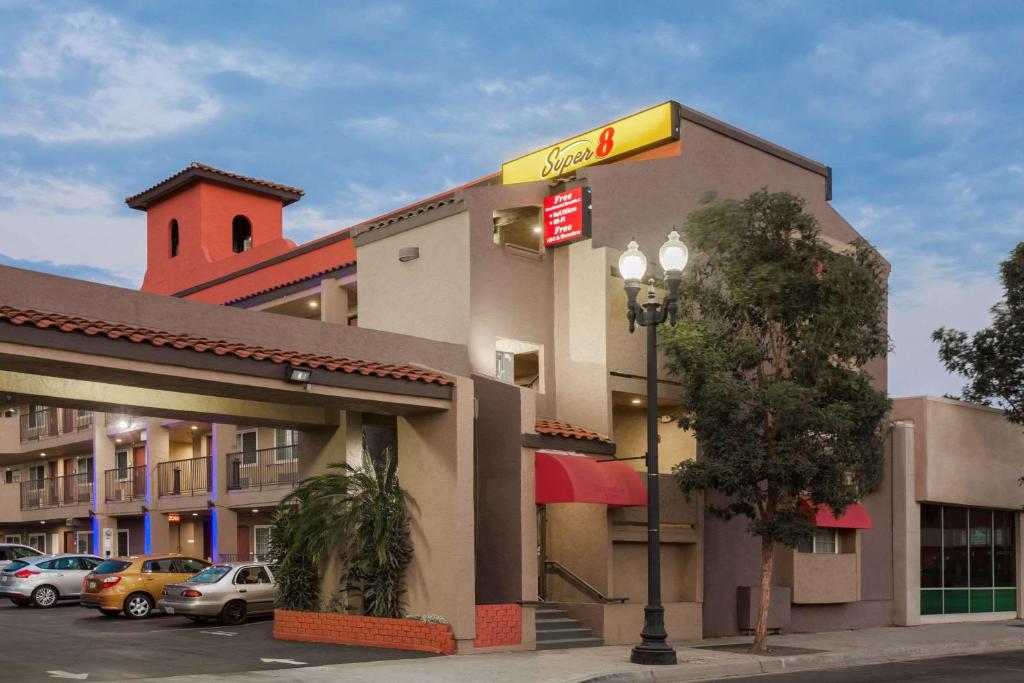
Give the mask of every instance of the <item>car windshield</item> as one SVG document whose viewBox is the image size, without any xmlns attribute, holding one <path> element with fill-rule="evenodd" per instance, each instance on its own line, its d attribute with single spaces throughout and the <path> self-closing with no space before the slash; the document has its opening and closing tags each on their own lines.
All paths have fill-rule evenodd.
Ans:
<svg viewBox="0 0 1024 683">
<path fill-rule="evenodd" d="M 231 567 L 224 565 L 219 566 L 211 566 L 187 580 L 188 583 L 212 584 L 220 580 L 230 571 Z"/>
<path fill-rule="evenodd" d="M 106 560 L 96 567 L 94 571 L 97 574 L 106 574 L 119 572 L 129 567 L 132 563 L 118 560 Z"/>
<path fill-rule="evenodd" d="M 3 570 L 5 572 L 12 573 L 23 568 L 24 567 L 28 566 L 29 563 L 20 560 L 16 560 L 9 563 Z"/>
</svg>

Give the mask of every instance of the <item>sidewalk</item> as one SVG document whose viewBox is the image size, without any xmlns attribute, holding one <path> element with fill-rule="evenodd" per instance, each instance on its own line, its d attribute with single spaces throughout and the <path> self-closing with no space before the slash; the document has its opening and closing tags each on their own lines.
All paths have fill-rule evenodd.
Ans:
<svg viewBox="0 0 1024 683">
<path fill-rule="evenodd" d="M 676 644 L 680 664 L 666 667 L 642 667 L 628 663 L 630 647 L 621 646 L 573 650 L 471 655 L 263 671 L 240 674 L 185 676 L 168 679 L 179 683 L 240 683 L 244 681 L 299 681 L 311 683 L 343 680 L 347 683 L 442 683 L 484 681 L 488 683 L 664 683 L 706 680 L 771 673 L 867 665 L 908 659 L 938 657 L 1024 648 L 1024 621 L 1007 621 L 929 625 L 776 636 L 769 639 L 772 646 L 816 651 L 803 654 L 761 656 L 706 648 L 751 642 L 749 638 L 724 638 Z"/>
</svg>

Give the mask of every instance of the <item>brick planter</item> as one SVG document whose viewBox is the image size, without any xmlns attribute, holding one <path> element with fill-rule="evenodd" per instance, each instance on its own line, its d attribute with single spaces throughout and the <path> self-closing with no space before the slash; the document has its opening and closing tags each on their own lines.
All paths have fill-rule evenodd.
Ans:
<svg viewBox="0 0 1024 683">
<path fill-rule="evenodd" d="M 495 604 L 493 605 L 476 605 L 476 637 L 474 643 L 475 648 L 513 646 L 522 644 L 522 607 L 517 604 Z"/>
<path fill-rule="evenodd" d="M 434 624 L 408 619 L 396 619 L 360 616 L 334 613 L 322 613 L 274 610 L 274 639 L 352 645 L 445 654 L 455 654 L 456 648 L 454 636 L 448 624 Z"/>
</svg>

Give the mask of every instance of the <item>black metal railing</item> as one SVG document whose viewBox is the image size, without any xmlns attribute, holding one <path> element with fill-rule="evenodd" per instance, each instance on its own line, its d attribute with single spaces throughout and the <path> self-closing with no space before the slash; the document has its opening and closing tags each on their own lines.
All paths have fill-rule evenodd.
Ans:
<svg viewBox="0 0 1024 683">
<path fill-rule="evenodd" d="M 264 562 L 269 560 L 269 554 L 263 553 L 218 553 L 218 561 L 223 563 L 236 562 Z"/>
<path fill-rule="evenodd" d="M 298 479 L 298 445 L 275 447 L 230 453 L 226 454 L 227 462 L 227 490 L 260 489 L 273 487 L 294 487 Z"/>
<path fill-rule="evenodd" d="M 599 590 L 577 574 L 560 563 L 556 561 L 547 560 L 544 563 L 546 573 L 559 575 L 571 585 L 581 592 L 590 597 L 598 602 L 606 604 L 613 603 L 624 603 L 628 601 L 629 597 L 610 597 L 606 596 Z"/>
<path fill-rule="evenodd" d="M 159 497 L 175 495 L 192 495 L 209 492 L 212 479 L 212 459 L 208 457 L 201 457 L 161 462 L 157 466 L 158 493 Z"/>
<path fill-rule="evenodd" d="M 22 510 L 80 505 L 92 503 L 93 483 L 92 476 L 88 473 L 82 473 L 48 478 L 32 479 L 20 483 L 20 504 Z"/>
<path fill-rule="evenodd" d="M 129 502 L 135 500 L 145 500 L 146 493 L 147 465 L 138 465 L 109 469 L 104 472 L 104 485 L 105 501 L 110 502 Z"/>
<path fill-rule="evenodd" d="M 21 442 L 27 442 L 50 438 L 87 429 L 93 425 L 93 412 L 69 408 L 62 408 L 44 407 L 21 414 L 20 419 L 20 436 Z"/>
</svg>

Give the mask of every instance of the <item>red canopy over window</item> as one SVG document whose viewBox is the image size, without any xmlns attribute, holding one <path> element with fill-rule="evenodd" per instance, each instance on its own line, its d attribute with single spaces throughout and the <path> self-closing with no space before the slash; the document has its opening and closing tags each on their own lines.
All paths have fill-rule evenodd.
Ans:
<svg viewBox="0 0 1024 683">
<path fill-rule="evenodd" d="M 625 462 L 611 461 L 599 461 L 585 456 L 557 454 L 539 451 L 535 455 L 536 504 L 577 502 L 588 503 L 602 503 L 615 506 L 643 506 L 647 504 L 646 490 L 640 474 Z"/>
<path fill-rule="evenodd" d="M 814 507 L 814 521 L 816 526 L 826 528 L 861 529 L 872 529 L 872 522 L 866 509 L 860 503 L 855 503 L 848 506 L 841 517 L 836 517 L 831 507 L 825 504 L 815 506 L 807 501 L 807 508 Z"/>
</svg>

